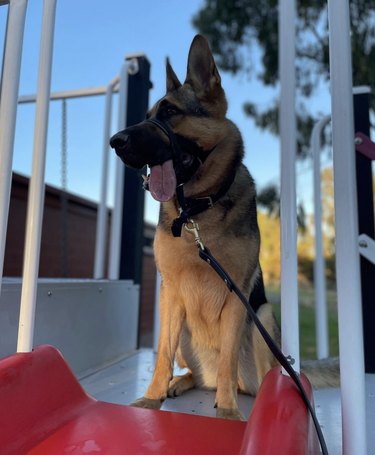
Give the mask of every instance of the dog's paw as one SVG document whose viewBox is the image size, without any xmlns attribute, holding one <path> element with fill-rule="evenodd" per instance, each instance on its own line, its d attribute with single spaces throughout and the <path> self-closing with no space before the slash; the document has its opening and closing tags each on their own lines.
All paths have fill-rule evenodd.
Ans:
<svg viewBox="0 0 375 455">
<path fill-rule="evenodd" d="M 186 391 L 192 389 L 195 385 L 191 373 L 181 376 L 175 376 L 170 382 L 168 392 L 168 397 L 176 397 L 181 395 Z"/>
<path fill-rule="evenodd" d="M 162 404 L 162 400 L 154 399 L 150 399 L 145 397 L 141 397 L 136 400 L 130 404 L 130 406 L 135 407 L 151 409 L 160 409 Z"/>
<path fill-rule="evenodd" d="M 232 420 L 240 420 L 244 421 L 246 420 L 238 408 L 231 409 L 221 408 L 217 407 L 219 408 L 216 408 L 216 417 L 221 418 Z"/>
</svg>

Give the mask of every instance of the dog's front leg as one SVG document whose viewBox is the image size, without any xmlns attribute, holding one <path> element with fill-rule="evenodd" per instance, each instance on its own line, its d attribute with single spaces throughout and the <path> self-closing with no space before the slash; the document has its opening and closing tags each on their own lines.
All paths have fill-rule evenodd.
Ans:
<svg viewBox="0 0 375 455">
<path fill-rule="evenodd" d="M 144 396 L 135 401 L 132 406 L 155 409 L 159 409 L 168 392 L 169 383 L 173 375 L 173 364 L 180 336 L 182 325 L 185 315 L 183 307 L 168 287 L 162 285 L 160 292 L 160 333 L 157 358 L 152 380 Z"/>
<path fill-rule="evenodd" d="M 238 362 L 240 345 L 246 318 L 246 313 L 236 296 L 231 294 L 228 298 L 222 312 L 220 326 L 221 341 L 220 344 L 220 352 L 217 377 L 217 390 L 216 397 L 217 417 L 239 420 L 243 420 L 244 418 L 238 408 L 237 398 L 238 382 Z"/>
</svg>

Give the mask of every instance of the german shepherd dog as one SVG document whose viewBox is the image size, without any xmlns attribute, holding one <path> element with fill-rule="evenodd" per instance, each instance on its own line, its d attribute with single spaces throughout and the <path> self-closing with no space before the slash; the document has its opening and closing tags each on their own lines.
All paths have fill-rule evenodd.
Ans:
<svg viewBox="0 0 375 455">
<path fill-rule="evenodd" d="M 154 250 L 157 267 L 162 277 L 160 297 L 160 335 L 156 364 L 152 380 L 144 396 L 132 404 L 139 407 L 159 409 L 166 396 L 177 396 L 194 387 L 216 389 L 216 413 L 219 418 L 242 419 L 237 400 L 238 391 L 255 396 L 264 376 L 276 362 L 242 304 L 210 266 L 199 258 L 194 236 L 182 226 L 174 234 L 170 230 L 183 211 L 177 193 L 182 187 L 187 205 L 195 215 L 193 220 L 199 227 L 202 240 L 248 298 L 252 293 L 253 309 L 274 340 L 279 341 L 279 332 L 270 304 L 266 302 L 259 260 L 260 236 L 257 223 L 256 192 L 253 179 L 242 162 L 244 154 L 242 136 L 234 123 L 226 118 L 227 103 L 220 77 L 207 41 L 203 36 L 197 35 L 193 40 L 189 51 L 186 81 L 181 84 L 167 59 L 166 68 L 166 94 L 150 109 L 144 122 L 128 128 L 112 137 L 111 144 L 126 165 L 139 170 L 148 164 L 151 172 L 147 184 L 153 197 L 161 203 L 159 220 L 154 241 Z M 181 368 L 188 368 L 186 375 L 173 377 L 173 367 L 175 359 Z"/>
</svg>

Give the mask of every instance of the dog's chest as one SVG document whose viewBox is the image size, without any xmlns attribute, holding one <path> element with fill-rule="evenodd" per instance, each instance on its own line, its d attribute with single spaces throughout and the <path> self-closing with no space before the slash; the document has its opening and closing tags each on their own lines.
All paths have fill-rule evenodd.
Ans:
<svg viewBox="0 0 375 455">
<path fill-rule="evenodd" d="M 190 243 L 181 238 L 174 238 L 161 232 L 156 235 L 154 247 L 156 261 L 163 280 L 164 286 L 168 287 L 168 294 L 175 297 L 185 308 L 186 316 L 189 325 L 200 321 L 206 324 L 212 324 L 219 321 L 221 312 L 228 295 L 228 289 L 222 281 L 212 269 L 199 256 L 198 251 L 193 239 Z"/>
</svg>

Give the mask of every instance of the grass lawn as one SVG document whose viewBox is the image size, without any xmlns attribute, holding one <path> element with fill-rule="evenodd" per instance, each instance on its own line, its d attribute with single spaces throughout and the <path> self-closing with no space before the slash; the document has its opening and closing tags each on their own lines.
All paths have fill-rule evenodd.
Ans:
<svg viewBox="0 0 375 455">
<path fill-rule="evenodd" d="M 299 288 L 299 301 L 300 341 L 301 359 L 316 359 L 316 353 L 315 315 L 314 300 L 314 289 L 304 286 Z M 329 336 L 329 352 L 330 356 L 338 356 L 338 336 L 337 307 L 336 292 L 328 289 L 327 293 Z M 277 320 L 280 322 L 281 317 L 280 292 L 276 287 L 267 287 L 266 292 L 269 301 L 274 304 L 274 309 Z"/>
</svg>

